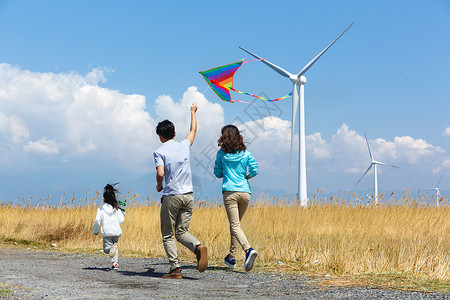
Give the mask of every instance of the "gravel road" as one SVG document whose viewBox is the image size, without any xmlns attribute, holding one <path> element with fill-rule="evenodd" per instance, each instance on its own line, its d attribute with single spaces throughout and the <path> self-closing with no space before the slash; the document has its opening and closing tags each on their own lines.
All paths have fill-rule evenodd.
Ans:
<svg viewBox="0 0 450 300">
<path fill-rule="evenodd" d="M 192 262 L 182 262 L 183 279 L 177 280 L 160 278 L 168 269 L 167 260 L 158 258 L 120 258 L 120 269 L 116 271 L 110 270 L 109 257 L 102 254 L 75 254 L 0 246 L 0 298 L 13 299 L 100 299 L 104 298 L 119 299 L 196 299 L 200 298 L 213 299 L 229 298 L 244 299 L 450 299 L 450 294 L 433 294 L 364 288 L 344 287 L 320 287 L 302 275 L 293 276 L 263 273 L 257 270 L 248 273 L 228 270 L 221 267 L 210 267 L 203 273 L 199 273 Z"/>
</svg>

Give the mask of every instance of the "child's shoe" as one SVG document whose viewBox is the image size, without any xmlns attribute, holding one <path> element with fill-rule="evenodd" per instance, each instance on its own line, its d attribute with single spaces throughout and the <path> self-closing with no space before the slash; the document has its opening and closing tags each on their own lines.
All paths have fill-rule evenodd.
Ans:
<svg viewBox="0 0 450 300">
<path fill-rule="evenodd" d="M 114 270 L 118 270 L 119 268 L 119 267 L 118 263 L 114 263 L 112 266 L 113 271 Z"/>
<path fill-rule="evenodd" d="M 230 268 L 234 269 L 236 266 L 236 260 L 234 258 L 232 259 L 229 258 L 229 255 L 227 255 L 224 259 L 224 263 Z"/>
<path fill-rule="evenodd" d="M 163 275 L 162 277 L 168 279 L 182 279 L 181 268 L 176 268 L 171 270 L 170 269 L 169 273 Z"/>
<path fill-rule="evenodd" d="M 246 258 L 244 266 L 244 268 L 246 272 L 250 271 L 253 267 L 254 262 L 257 256 L 257 253 L 253 248 L 249 248 L 246 254 Z"/>
<path fill-rule="evenodd" d="M 109 254 L 110 258 L 112 258 L 116 255 L 118 248 L 118 244 L 116 243 L 114 243 L 111 247 Z"/>
</svg>

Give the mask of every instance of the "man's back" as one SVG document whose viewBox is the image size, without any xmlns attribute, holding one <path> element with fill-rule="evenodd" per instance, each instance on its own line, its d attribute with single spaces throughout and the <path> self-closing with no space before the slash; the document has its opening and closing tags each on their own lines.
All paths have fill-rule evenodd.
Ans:
<svg viewBox="0 0 450 300">
<path fill-rule="evenodd" d="M 164 171 L 165 185 L 163 191 L 163 195 L 173 195 L 189 193 L 193 191 L 192 184 L 192 177 L 190 165 L 190 148 L 191 144 L 189 140 L 186 139 L 180 142 L 173 140 L 169 140 L 159 147 L 154 153 L 154 157 L 156 166 L 164 166 Z"/>
</svg>

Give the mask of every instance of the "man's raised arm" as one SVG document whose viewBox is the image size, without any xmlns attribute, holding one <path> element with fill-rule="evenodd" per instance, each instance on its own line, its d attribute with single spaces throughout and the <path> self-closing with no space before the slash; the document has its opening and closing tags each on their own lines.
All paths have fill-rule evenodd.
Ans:
<svg viewBox="0 0 450 300">
<path fill-rule="evenodd" d="M 196 116 L 197 106 L 194 102 L 190 107 L 191 117 L 190 131 L 188 134 L 186 138 L 187 139 L 189 140 L 191 145 L 193 144 L 195 137 L 197 129 L 197 121 Z"/>
</svg>

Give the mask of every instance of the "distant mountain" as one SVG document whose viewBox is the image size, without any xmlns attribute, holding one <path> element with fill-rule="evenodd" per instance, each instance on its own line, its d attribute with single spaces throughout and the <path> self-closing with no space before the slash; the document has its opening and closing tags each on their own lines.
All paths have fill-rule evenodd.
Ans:
<svg viewBox="0 0 450 300">
<path fill-rule="evenodd" d="M 118 186 L 122 197 L 138 194 L 137 199 L 148 199 L 152 201 L 159 200 L 161 193 L 156 193 L 156 178 L 155 173 L 143 175 L 137 178 L 131 174 L 101 170 L 97 172 L 78 170 L 50 170 L 40 170 L 24 174 L 0 175 L 0 197 L 1 203 L 11 202 L 24 204 L 28 199 L 30 204 L 35 204 L 41 199 L 40 203 L 46 202 L 50 204 L 69 203 L 73 200 L 75 205 L 87 201 L 92 202 L 97 192 L 102 190 L 106 184 L 119 182 Z M 221 180 L 213 181 L 194 175 L 193 180 L 194 196 L 196 201 L 222 201 Z M 269 189 L 251 183 L 252 193 L 252 201 L 261 200 L 275 202 L 279 199 L 291 201 L 296 195 L 280 189 Z M 320 199 L 334 197 L 332 201 L 344 196 L 346 202 L 353 201 L 364 203 L 370 203 L 373 190 L 356 190 L 354 197 L 351 191 L 323 191 L 315 197 Z M 413 198 L 421 197 L 427 195 L 432 203 L 435 198 L 435 191 L 428 189 L 419 190 L 415 189 L 409 192 Z M 446 198 L 450 195 L 450 190 L 440 190 L 441 195 Z M 394 198 L 402 197 L 402 190 L 395 190 Z M 384 194 L 385 199 L 393 192 L 380 190 L 380 195 Z M 312 200 L 315 195 L 311 193 L 307 196 Z M 96 199 L 97 204 L 101 204 L 101 197 Z"/>
</svg>

